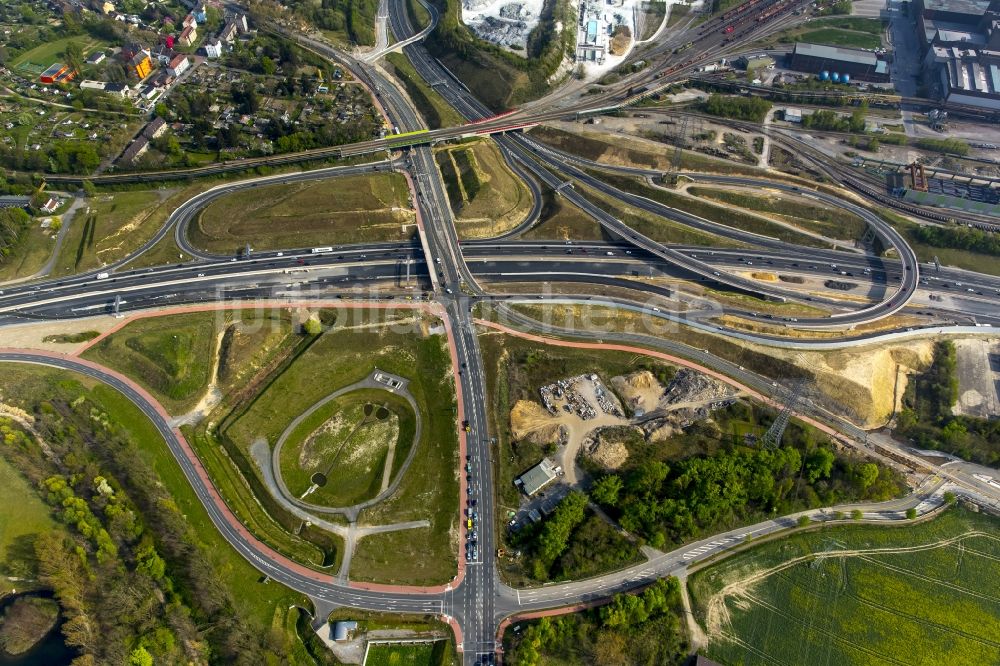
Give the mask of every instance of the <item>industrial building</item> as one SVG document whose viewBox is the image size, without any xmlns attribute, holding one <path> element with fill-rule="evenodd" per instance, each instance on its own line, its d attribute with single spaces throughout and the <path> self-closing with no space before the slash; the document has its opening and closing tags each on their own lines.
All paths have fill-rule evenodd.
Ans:
<svg viewBox="0 0 1000 666">
<path fill-rule="evenodd" d="M 513 483 L 526 495 L 531 496 L 535 494 L 554 480 L 558 474 L 558 470 L 554 464 L 547 459 L 543 459 L 542 461 L 517 478 Z"/>
<path fill-rule="evenodd" d="M 873 83 L 886 83 L 890 80 L 888 63 L 881 55 L 871 51 L 805 43 L 795 43 L 789 58 L 789 68 L 799 71 L 820 74 L 825 72 L 831 80 L 848 82 L 853 79 Z M 846 73 L 847 79 L 842 79 Z"/>
<path fill-rule="evenodd" d="M 40 82 L 47 84 L 61 83 L 70 81 L 75 77 L 77 72 L 68 66 L 62 63 L 54 63 L 41 73 L 39 77 Z"/>
<path fill-rule="evenodd" d="M 918 36 L 924 49 L 923 60 L 924 77 L 933 95 L 947 102 L 990 109 L 1000 109 L 1000 0 L 915 0 L 914 5 L 917 12 Z"/>
</svg>

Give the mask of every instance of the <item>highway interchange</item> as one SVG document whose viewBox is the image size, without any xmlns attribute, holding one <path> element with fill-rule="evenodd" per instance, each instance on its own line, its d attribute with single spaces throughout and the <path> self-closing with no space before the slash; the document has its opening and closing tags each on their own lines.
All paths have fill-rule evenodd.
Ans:
<svg viewBox="0 0 1000 666">
<path fill-rule="evenodd" d="M 863 206 L 816 189 L 806 195 L 861 215 L 897 257 L 889 260 L 864 253 L 800 247 L 720 225 L 609 186 L 592 173 L 606 167 L 547 148 L 518 133 L 494 135 L 506 161 L 530 188 L 535 203 L 522 224 L 498 240 L 459 242 L 449 202 L 428 145 L 415 145 L 399 156 L 354 165 L 224 183 L 183 203 L 140 251 L 108 267 L 109 277 L 87 274 L 39 281 L 0 291 L 0 326 L 40 319 L 61 319 L 179 304 L 234 302 L 435 301 L 446 319 L 455 356 L 461 417 L 469 426 L 459 434 L 471 467 L 471 492 L 481 516 L 479 556 L 447 590 L 395 591 L 350 586 L 286 561 L 235 524 L 189 448 L 151 399 L 115 373 L 78 359 L 23 351 L 0 352 L 0 360 L 38 363 L 83 372 L 123 392 L 147 414 L 166 441 L 219 531 L 246 559 L 271 578 L 311 597 L 319 610 L 336 606 L 442 614 L 458 625 L 465 662 L 474 664 L 496 653 L 496 626 L 512 614 L 598 600 L 670 575 L 747 539 L 789 528 L 796 517 L 781 518 L 706 539 L 619 572 L 584 581 L 524 590 L 512 589 L 500 579 L 492 556 L 496 548 L 492 452 L 484 371 L 473 317 L 476 304 L 488 304 L 506 321 L 535 332 L 625 342 L 688 356 L 765 394 L 773 394 L 773 382 L 707 354 L 646 335 L 563 330 L 533 321 L 508 306 L 529 302 L 580 303 L 635 309 L 655 319 L 679 320 L 698 329 L 763 344 L 819 349 L 936 333 L 977 333 L 981 324 L 1000 324 L 1000 279 L 951 269 L 924 268 L 898 233 Z M 189 243 L 187 228 L 201 210 L 218 197 L 259 187 L 392 169 L 404 173 L 413 183 L 420 234 L 414 242 L 340 246 L 316 255 L 306 248 L 255 252 L 244 258 L 208 254 Z M 634 231 L 565 183 L 569 180 L 678 223 L 751 245 L 745 249 L 665 246 Z M 494 114 L 460 86 L 423 47 L 402 0 L 387 0 L 388 24 L 418 73 L 470 122 L 487 120 Z M 830 317 L 775 318 L 729 305 L 675 312 L 659 306 L 678 297 L 679 280 L 777 301 L 807 301 L 832 309 Z M 566 243 L 520 240 L 517 235 L 539 221 L 542 186 L 554 190 L 599 222 L 614 240 Z M 391 123 L 405 132 L 422 128 L 420 117 L 392 82 L 371 62 L 354 59 L 304 35 L 295 35 L 305 46 L 346 66 L 369 87 Z M 970 477 L 974 466 L 951 472 L 937 470 L 939 479 L 907 497 L 884 505 L 861 507 L 869 520 L 899 520 L 907 508 L 934 509 L 945 486 L 984 504 L 996 503 L 996 491 Z M 850 272 L 852 281 L 866 285 L 869 303 L 861 305 L 770 286 L 743 276 L 750 264 L 824 280 Z M 712 320 L 724 313 L 789 327 L 846 330 L 840 339 L 806 338 L 793 341 L 776 335 L 723 330 Z M 849 329 L 903 311 L 917 294 L 946 296 L 921 307 L 929 330 L 853 333 Z M 171 234 L 186 258 L 177 265 L 129 270 L 131 261 Z M 754 179 L 690 174 L 698 181 L 802 190 L 798 187 Z M 860 445 L 864 432 L 816 408 L 809 415 L 832 425 Z M 536 103 L 530 122 L 565 116 L 567 105 L 548 111 Z M 504 283 L 537 284 L 537 293 L 504 293 Z M 595 297 L 595 286 L 627 290 L 643 295 Z M 468 127 L 435 132 L 435 140 L 461 136 Z M 386 150 L 384 141 L 357 149 L 357 155 Z M 641 281 L 637 277 L 671 278 L 670 284 Z M 635 176 L 654 176 L 652 171 L 618 169 Z M 480 127 L 490 130 L 510 121 L 486 121 Z M 710 53 L 718 44 L 707 43 L 694 53 Z M 468 496 L 462 477 L 461 502 Z"/>
</svg>

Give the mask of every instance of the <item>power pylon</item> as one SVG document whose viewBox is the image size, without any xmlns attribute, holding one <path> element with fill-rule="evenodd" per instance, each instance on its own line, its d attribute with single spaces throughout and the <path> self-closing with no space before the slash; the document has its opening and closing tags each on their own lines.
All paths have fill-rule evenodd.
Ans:
<svg viewBox="0 0 1000 666">
<path fill-rule="evenodd" d="M 775 449 L 780 445 L 783 435 L 793 411 L 801 396 L 803 388 L 801 383 L 795 382 L 789 386 L 787 396 L 780 412 L 761 440 L 761 447 L 767 449 Z"/>
<path fill-rule="evenodd" d="M 679 171 L 683 155 L 683 149 L 686 143 L 689 118 L 686 114 L 681 117 L 680 125 L 676 136 L 675 149 L 672 160 L 672 175 L 675 180 Z"/>
</svg>

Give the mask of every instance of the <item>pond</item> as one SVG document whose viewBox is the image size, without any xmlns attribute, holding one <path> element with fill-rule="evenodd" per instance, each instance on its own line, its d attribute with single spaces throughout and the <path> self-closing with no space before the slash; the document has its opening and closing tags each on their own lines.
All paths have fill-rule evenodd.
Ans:
<svg viewBox="0 0 1000 666">
<path fill-rule="evenodd" d="M 61 630 L 63 619 L 61 615 L 51 630 L 32 649 L 16 656 L 11 656 L 0 650 L 0 666 L 68 666 L 78 654 L 76 650 L 65 644 Z M 15 600 L 21 597 L 33 597 L 52 598 L 52 593 L 44 591 L 16 595 L 9 596 L 0 600 L 0 617 Z"/>
</svg>

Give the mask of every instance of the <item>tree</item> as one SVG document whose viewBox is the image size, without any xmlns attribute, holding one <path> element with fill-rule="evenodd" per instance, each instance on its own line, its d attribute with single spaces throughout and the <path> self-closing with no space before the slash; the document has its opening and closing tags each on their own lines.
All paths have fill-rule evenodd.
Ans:
<svg viewBox="0 0 1000 666">
<path fill-rule="evenodd" d="M 863 517 L 863 512 L 859 509 L 854 509 L 851 513 L 851 518 L 854 520 L 861 520 Z"/>
<path fill-rule="evenodd" d="M 834 454 L 828 449 L 824 447 L 818 447 L 806 456 L 805 467 L 807 480 L 811 484 L 819 480 L 830 476 L 835 458 Z"/>
<path fill-rule="evenodd" d="M 870 462 L 868 463 L 863 463 L 856 468 L 857 479 L 857 483 L 860 488 L 864 490 L 871 486 L 878 478 L 879 474 L 878 466 Z"/>
<path fill-rule="evenodd" d="M 158 102 L 154 107 L 154 111 L 155 115 L 163 119 L 168 119 L 169 115 L 169 110 L 166 104 L 162 102 Z"/>
<path fill-rule="evenodd" d="M 274 75 L 277 69 L 276 63 L 270 58 L 266 56 L 263 56 L 260 61 L 260 66 L 261 70 L 264 74 L 269 76 Z"/>
<path fill-rule="evenodd" d="M 812 522 L 810 516 L 806 515 L 801 515 L 797 520 L 797 525 L 799 528 L 808 526 Z"/>
<path fill-rule="evenodd" d="M 946 505 L 950 505 L 954 504 L 956 500 L 956 496 L 954 492 L 948 491 L 943 494 L 943 499 Z"/>
<path fill-rule="evenodd" d="M 76 41 L 72 40 L 67 42 L 63 56 L 67 65 L 74 70 L 79 71 L 82 69 L 83 57 L 81 45 Z"/>
<path fill-rule="evenodd" d="M 591 496 L 595 502 L 601 505 L 613 507 L 617 505 L 619 497 L 623 484 L 621 478 L 616 475 L 612 474 L 604 477 L 597 481 L 591 489 Z"/>
<path fill-rule="evenodd" d="M 911 507 L 911 508 L 907 509 L 905 515 L 908 520 L 912 520 L 916 518 L 917 516 L 917 512 L 915 508 Z"/>
<path fill-rule="evenodd" d="M 587 497 L 582 492 L 572 491 L 559 504 L 553 514 L 544 524 L 537 540 L 536 549 L 537 553 L 536 568 L 536 573 L 543 573 L 539 578 L 544 578 L 551 566 L 566 548 L 572 531 L 583 521 L 586 515 Z"/>
<path fill-rule="evenodd" d="M 144 647 L 139 646 L 130 653 L 129 660 L 129 666 L 153 666 L 154 661 L 152 656 Z"/>
<path fill-rule="evenodd" d="M 306 335 L 313 336 L 319 335 L 322 331 L 322 325 L 318 318 L 314 317 L 311 317 L 303 323 L 303 331 Z"/>
</svg>

